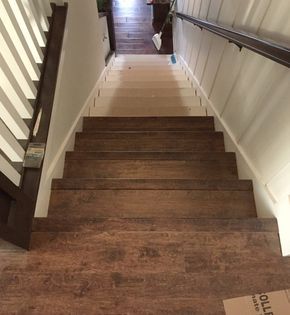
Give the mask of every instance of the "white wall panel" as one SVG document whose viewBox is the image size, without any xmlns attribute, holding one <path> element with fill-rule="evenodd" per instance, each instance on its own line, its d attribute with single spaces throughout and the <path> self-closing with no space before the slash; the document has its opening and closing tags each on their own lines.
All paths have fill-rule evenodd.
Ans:
<svg viewBox="0 0 290 315">
<path fill-rule="evenodd" d="M 289 17 L 290 7 L 290 0 L 272 0 L 271 4 L 260 27 L 259 34 L 268 38 L 271 38 L 277 41 L 281 41 L 290 44 L 290 21 Z"/>
<path fill-rule="evenodd" d="M 199 17 L 200 10 L 201 8 L 201 4 L 202 0 L 195 0 L 194 3 L 194 5 L 192 15 L 196 17 Z"/>
<path fill-rule="evenodd" d="M 193 29 L 194 31 L 192 35 L 192 43 L 193 45 L 191 53 L 190 61 L 189 62 L 190 68 L 193 72 L 195 69 L 196 65 L 200 49 L 203 33 L 197 26 L 193 26 Z"/>
<path fill-rule="evenodd" d="M 228 44 L 227 40 L 224 39 L 220 37 L 214 36 L 212 41 L 207 63 L 205 67 L 203 77 L 201 83 L 205 92 L 209 95 L 210 95 L 217 72 L 219 66 L 226 46 Z"/>
<path fill-rule="evenodd" d="M 252 52 L 247 52 L 247 55 L 237 81 L 228 102 L 223 114 L 223 118 L 227 122 L 228 126 L 232 129 L 237 141 L 246 133 L 248 128 L 251 123 L 260 112 L 263 111 L 265 94 L 269 91 L 276 88 L 276 83 L 279 82 L 282 76 L 285 72 L 285 67 L 279 66 L 274 62 Z"/>
<path fill-rule="evenodd" d="M 192 16 L 193 15 L 194 5 L 196 0 L 191 0 L 189 3 L 187 14 Z"/>
<path fill-rule="evenodd" d="M 214 35 L 206 31 L 203 31 L 202 41 L 199 53 L 197 64 L 194 72 L 198 82 L 201 82 L 205 68 L 208 58 L 209 50 L 210 52 L 211 43 L 213 39 Z"/>
<path fill-rule="evenodd" d="M 209 11 L 209 7 L 210 7 L 211 0 L 203 0 L 202 2 L 201 0 L 201 5 L 199 14 L 199 18 L 203 19 L 207 19 Z"/>
<path fill-rule="evenodd" d="M 102 45 L 102 34 L 101 27 L 97 12 L 97 5 L 95 0 L 69 0 L 68 12 L 61 59 L 52 115 L 46 150 L 46 155 L 43 164 L 43 169 L 36 209 L 36 216 L 42 217 L 47 215 L 52 178 L 57 178 L 62 177 L 63 167 L 65 152 L 73 148 L 74 136 L 76 130 L 80 130 L 82 125 L 82 116 L 89 100 L 91 92 L 95 92 L 96 84 L 101 74 L 105 68 Z"/>
<path fill-rule="evenodd" d="M 207 19 L 210 21 L 216 21 L 218 17 L 223 1 L 224 0 L 212 0 L 210 4 Z"/>
<path fill-rule="evenodd" d="M 242 2 L 234 22 L 234 27 L 246 31 L 256 33 L 258 29 L 259 29 L 272 0 L 249 0 L 251 1 L 246 1 Z"/>
<path fill-rule="evenodd" d="M 246 53 L 245 51 L 240 52 L 238 47 L 233 44 L 227 44 L 222 57 L 222 60 L 218 70 L 213 88 L 211 94 L 208 95 L 210 99 L 215 106 L 217 110 L 220 114 L 223 112 L 224 108 L 232 89 L 240 71 L 244 57 Z"/>
<path fill-rule="evenodd" d="M 279 200 L 285 197 L 289 196 L 290 190 L 290 180 L 289 182 L 290 174 L 290 162 L 284 167 L 283 167 L 281 171 L 275 176 L 271 179 L 267 185 L 268 188 Z"/>
<path fill-rule="evenodd" d="M 290 113 L 290 88 L 290 74 L 288 70 L 287 73 L 279 82 L 274 89 L 268 91 L 267 96 L 264 100 L 263 108 L 259 113 L 255 120 L 248 129 L 241 143 L 242 146 L 249 157 L 253 162 L 264 180 L 266 182 L 270 181 L 290 160 L 290 125 L 289 121 Z"/>
<path fill-rule="evenodd" d="M 187 39 L 185 52 L 184 57 L 187 63 L 188 62 L 189 62 L 191 56 L 194 43 L 193 42 L 194 33 L 194 29 L 190 23 L 184 23 L 185 27 L 184 31 L 186 32 L 186 37 Z"/>
<path fill-rule="evenodd" d="M 224 0 L 221 7 L 220 11 L 218 15 L 218 23 L 230 26 L 233 25 L 235 18 L 238 12 L 238 10 L 242 2 L 243 3 L 245 1 L 247 2 L 249 0 Z"/>
</svg>

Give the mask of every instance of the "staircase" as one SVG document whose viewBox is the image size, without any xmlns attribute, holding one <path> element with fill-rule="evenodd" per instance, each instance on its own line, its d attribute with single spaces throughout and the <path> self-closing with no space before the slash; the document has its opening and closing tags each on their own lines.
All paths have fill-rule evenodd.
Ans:
<svg viewBox="0 0 290 315">
<path fill-rule="evenodd" d="M 239 180 L 234 153 L 225 153 L 223 134 L 215 131 L 213 118 L 208 116 L 191 86 L 178 66 L 168 65 L 168 57 L 149 57 L 149 63 L 143 61 L 142 57 L 123 57 L 118 58 L 100 90 L 96 106 L 91 108 L 89 117 L 84 118 L 83 132 L 76 134 L 75 151 L 67 153 L 63 179 L 53 180 L 49 218 L 35 219 L 31 252 L 26 253 L 3 243 L 0 251 L 1 291 L 0 314 L 109 314 L 224 315 L 223 299 L 263 292 L 290 288 L 290 261 L 281 257 L 277 227 L 275 219 L 257 219 L 251 180 Z"/>
</svg>

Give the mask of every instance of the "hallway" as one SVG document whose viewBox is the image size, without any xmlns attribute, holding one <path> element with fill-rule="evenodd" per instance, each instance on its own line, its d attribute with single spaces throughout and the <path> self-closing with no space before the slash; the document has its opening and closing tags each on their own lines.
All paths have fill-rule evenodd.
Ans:
<svg viewBox="0 0 290 315">
<path fill-rule="evenodd" d="M 171 25 L 168 28 L 162 38 L 163 40 L 163 45 L 159 53 L 152 42 L 152 36 L 161 30 L 162 23 L 158 22 L 152 23 L 152 13 L 153 7 L 146 4 L 146 0 L 113 0 L 113 9 L 116 38 L 117 53 L 122 54 L 169 54 L 173 53 L 173 49 Z"/>
</svg>

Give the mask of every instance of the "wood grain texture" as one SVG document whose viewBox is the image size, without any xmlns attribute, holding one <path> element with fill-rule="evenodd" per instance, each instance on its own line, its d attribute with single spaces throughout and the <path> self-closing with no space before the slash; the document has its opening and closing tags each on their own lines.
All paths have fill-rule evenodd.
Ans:
<svg viewBox="0 0 290 315">
<path fill-rule="evenodd" d="M 151 179 L 232 179 L 238 179 L 236 164 L 221 160 L 213 161 L 201 161 L 192 160 L 187 161 L 181 160 L 115 160 L 79 160 L 75 159 L 66 161 L 64 173 L 64 177 L 69 178 L 104 178 Z"/>
<path fill-rule="evenodd" d="M 53 180 L 49 218 L 34 218 L 31 252 L 25 252 L 4 242 L 0 242 L 0 290 L 1 294 L 0 314 L 52 314 L 125 315 L 129 314 L 152 315 L 224 315 L 223 299 L 263 292 L 290 288 L 290 258 L 282 258 L 276 219 L 256 219 L 256 211 L 251 181 L 238 179 L 235 154 L 224 152 L 222 134 L 213 132 L 213 120 L 208 118 L 103 118 L 86 118 L 84 122 L 84 132 L 77 135 L 76 151 L 67 153 L 65 163 L 64 178 Z M 190 150 L 198 145 L 207 145 L 205 152 Z"/>
<path fill-rule="evenodd" d="M 83 131 L 87 132 L 108 131 L 134 131 L 138 130 L 143 131 L 214 131 L 214 121 L 213 117 L 124 117 L 120 118 L 116 117 L 85 117 L 84 122 Z"/>
<path fill-rule="evenodd" d="M 71 217 L 57 218 L 51 217 L 49 218 L 35 218 L 34 220 L 33 231 L 46 232 L 89 232 L 138 231 L 157 231 L 198 232 L 257 232 L 274 232 L 278 233 L 277 223 L 276 219 L 268 219 L 246 218 L 242 220 L 238 219 L 220 219 L 180 218 L 176 218 L 173 220 L 170 218 L 88 218 L 84 217 L 78 218 L 69 218 Z"/>
<path fill-rule="evenodd" d="M 256 217 L 256 211 L 252 192 L 242 191 L 224 191 L 180 190 L 139 190 L 56 190 L 51 193 L 50 213 L 55 216 L 62 216 L 64 211 L 70 213 L 70 216 L 107 217 L 137 217 L 141 215 L 144 217 L 156 217 L 207 218 L 211 217 L 216 218 L 233 218 Z M 79 211 L 80 207 L 84 210 Z M 158 209 L 155 208 L 158 203 Z"/>
<path fill-rule="evenodd" d="M 153 15 L 151 6 L 146 5 L 146 1 L 140 0 L 135 0 L 133 1 L 127 1 L 119 2 L 113 1 L 113 5 L 114 23 L 116 35 L 116 50 L 118 54 L 169 54 L 173 53 L 172 26 L 168 26 L 164 33 L 164 38 L 162 47 L 160 51 L 157 51 L 152 41 L 152 38 L 155 33 L 159 32 L 161 28 L 160 21 L 156 21 L 152 20 Z M 167 5 L 162 7 L 166 7 L 168 11 Z M 136 41 L 137 38 L 140 41 Z"/>
<path fill-rule="evenodd" d="M 89 133 L 76 133 L 75 150 L 78 151 L 154 151 L 172 152 L 185 151 L 205 151 L 224 152 L 224 143 L 223 134 L 219 132 L 182 132 L 165 132 L 133 132 Z"/>
<path fill-rule="evenodd" d="M 249 180 L 187 180 L 183 179 L 179 180 L 175 179 L 108 179 L 66 178 L 64 179 L 54 179 L 52 183 L 52 189 L 55 190 L 61 189 L 62 190 L 123 190 L 186 190 L 201 190 L 224 191 L 253 191 L 252 182 Z"/>
</svg>

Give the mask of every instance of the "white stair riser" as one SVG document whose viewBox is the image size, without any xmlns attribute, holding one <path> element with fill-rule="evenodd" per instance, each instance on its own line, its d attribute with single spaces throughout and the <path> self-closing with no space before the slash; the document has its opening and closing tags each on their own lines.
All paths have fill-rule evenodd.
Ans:
<svg viewBox="0 0 290 315">
<path fill-rule="evenodd" d="M 91 109 L 90 116 L 103 116 L 132 117 L 141 116 L 145 117 L 156 116 L 206 116 L 206 108 L 199 106 L 171 106 L 165 107 L 159 106 L 153 105 L 155 106 L 148 106 L 145 108 L 139 108 L 127 106 L 116 107 L 104 106 L 96 107 Z"/>
<path fill-rule="evenodd" d="M 139 89 L 141 88 L 146 90 L 149 89 L 156 89 L 154 88 L 163 89 L 167 89 L 165 90 L 176 88 L 190 88 L 191 86 L 190 82 L 185 80 L 183 81 L 161 81 L 141 82 L 132 82 L 128 81 L 126 82 L 114 81 L 106 82 L 102 83 L 101 87 L 104 89 L 107 88 L 112 89 L 110 88 L 129 89 Z"/>
<path fill-rule="evenodd" d="M 172 97 L 156 97 L 152 98 L 144 97 L 124 97 L 120 98 L 112 96 L 113 97 L 98 97 L 96 100 L 96 106 L 116 106 L 114 107 L 129 106 L 135 107 L 139 106 L 146 107 L 151 105 L 162 106 L 164 107 L 169 106 L 200 106 L 200 98 L 196 96 Z"/>
<path fill-rule="evenodd" d="M 130 81 L 134 82 L 139 81 L 163 81 L 182 81 L 186 80 L 186 79 L 185 75 L 167 76 L 158 76 L 160 75 L 152 76 L 137 76 L 139 77 L 131 76 L 114 76 L 109 75 L 106 79 L 106 81 L 110 82 L 111 81 L 122 81 L 122 82 L 126 81 Z"/>
<path fill-rule="evenodd" d="M 190 88 L 184 89 L 175 88 L 169 89 L 117 89 L 111 88 L 113 89 L 100 89 L 100 91 L 99 95 L 102 96 L 126 97 L 159 97 L 180 96 L 195 96 L 195 90 Z"/>
</svg>

